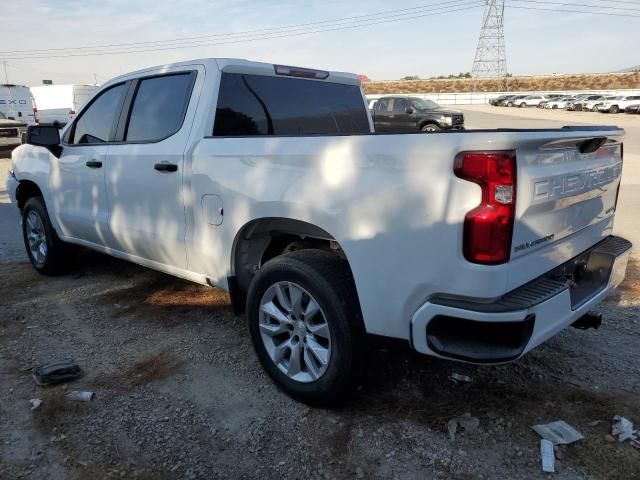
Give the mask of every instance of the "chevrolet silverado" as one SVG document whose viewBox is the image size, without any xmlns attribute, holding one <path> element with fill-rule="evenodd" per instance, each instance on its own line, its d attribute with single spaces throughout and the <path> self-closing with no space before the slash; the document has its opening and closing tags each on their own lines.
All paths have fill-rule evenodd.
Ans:
<svg viewBox="0 0 640 480">
<path fill-rule="evenodd" d="M 228 290 L 236 313 L 245 312 L 251 338 L 261 364 L 277 385 L 295 398 L 313 404 L 337 402 L 356 385 L 363 368 L 367 334 L 401 339 L 419 353 L 466 362 L 492 364 L 515 360 L 570 325 L 595 326 L 600 317 L 590 312 L 623 280 L 631 244 L 612 234 L 623 161 L 623 130 L 615 127 L 567 127 L 556 129 L 461 130 L 447 133 L 375 133 L 357 75 L 229 59 L 206 59 L 160 66 L 124 75 L 107 82 L 61 132 L 50 126 L 29 126 L 26 143 L 13 151 L 7 191 L 21 212 L 24 243 L 34 269 L 51 276 L 68 270 L 75 247 L 86 247 L 183 278 Z"/>
</svg>

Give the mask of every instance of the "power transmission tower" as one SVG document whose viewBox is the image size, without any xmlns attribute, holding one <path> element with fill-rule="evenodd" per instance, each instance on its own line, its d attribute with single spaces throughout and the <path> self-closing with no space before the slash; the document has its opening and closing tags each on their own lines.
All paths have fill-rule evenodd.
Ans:
<svg viewBox="0 0 640 480">
<path fill-rule="evenodd" d="M 474 80 L 474 91 L 476 91 L 480 80 L 485 79 L 499 79 L 501 91 L 508 91 L 507 74 L 506 53 L 504 35 L 504 6 L 505 0 L 486 0 L 481 31 L 475 55 L 472 72 L 472 77 Z"/>
</svg>

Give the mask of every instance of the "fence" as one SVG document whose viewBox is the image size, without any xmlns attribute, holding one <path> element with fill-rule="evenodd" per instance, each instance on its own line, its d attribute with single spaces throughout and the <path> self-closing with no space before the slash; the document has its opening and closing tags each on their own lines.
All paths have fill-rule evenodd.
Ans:
<svg viewBox="0 0 640 480">
<path fill-rule="evenodd" d="M 640 89 L 621 89 L 619 90 L 598 90 L 570 91 L 551 91 L 547 92 L 533 91 L 511 92 L 492 92 L 470 93 L 439 93 L 417 94 L 378 94 L 366 95 L 367 100 L 373 100 L 387 96 L 409 96 L 432 100 L 441 105 L 474 105 L 488 104 L 490 99 L 503 95 L 551 93 L 552 94 L 590 94 L 613 95 L 640 95 Z"/>
</svg>

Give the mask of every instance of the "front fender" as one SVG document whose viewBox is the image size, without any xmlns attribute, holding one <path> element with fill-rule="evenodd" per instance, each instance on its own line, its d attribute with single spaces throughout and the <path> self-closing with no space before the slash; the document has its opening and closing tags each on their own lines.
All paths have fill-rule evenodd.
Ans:
<svg viewBox="0 0 640 480">
<path fill-rule="evenodd" d="M 13 150 L 12 155 L 12 165 L 15 182 L 12 201 L 17 202 L 17 194 L 21 182 L 32 182 L 39 188 L 42 193 L 45 204 L 49 207 L 53 204 L 52 191 L 51 193 L 52 181 L 53 162 L 57 161 L 53 154 L 46 148 L 27 144 L 24 144 Z M 60 234 L 60 228 L 56 217 L 48 207 L 50 220 L 57 233 Z"/>
</svg>

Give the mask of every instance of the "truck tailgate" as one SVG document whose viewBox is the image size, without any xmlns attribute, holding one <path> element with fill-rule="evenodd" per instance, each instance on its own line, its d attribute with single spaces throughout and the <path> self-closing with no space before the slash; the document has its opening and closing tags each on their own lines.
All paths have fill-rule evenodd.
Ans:
<svg viewBox="0 0 640 480">
<path fill-rule="evenodd" d="M 512 259 L 517 259 L 533 253 L 540 255 L 542 251 L 563 240 L 567 241 L 580 238 L 579 244 L 594 243 L 601 239 L 602 233 L 600 229 L 590 227 L 600 223 L 614 214 L 622 169 L 622 130 L 605 127 L 598 129 L 591 127 L 566 129 L 576 133 L 562 138 L 526 140 L 519 144 L 516 153 L 517 162 L 516 211 L 512 243 Z"/>
</svg>

